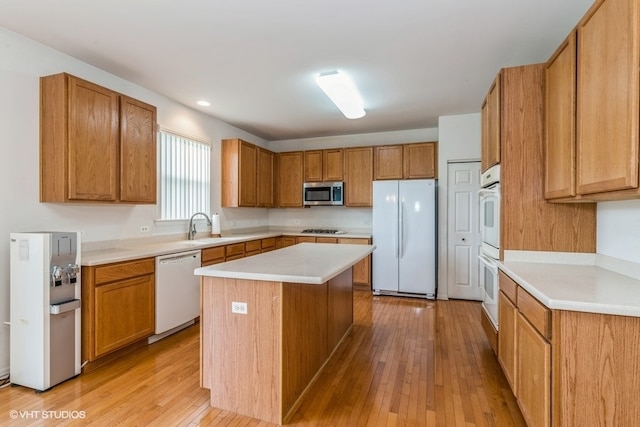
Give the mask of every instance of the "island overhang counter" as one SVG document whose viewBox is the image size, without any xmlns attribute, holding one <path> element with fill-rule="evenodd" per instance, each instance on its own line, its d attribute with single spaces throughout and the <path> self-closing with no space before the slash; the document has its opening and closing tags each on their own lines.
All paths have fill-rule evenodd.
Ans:
<svg viewBox="0 0 640 427">
<path fill-rule="evenodd" d="M 211 406 L 278 424 L 283 424 L 296 407 L 298 401 L 353 324 L 353 297 L 352 266 L 367 256 L 376 248 L 372 245 L 328 244 L 304 243 L 250 257 L 196 269 L 195 274 L 201 276 L 201 385 L 211 391 Z"/>
</svg>

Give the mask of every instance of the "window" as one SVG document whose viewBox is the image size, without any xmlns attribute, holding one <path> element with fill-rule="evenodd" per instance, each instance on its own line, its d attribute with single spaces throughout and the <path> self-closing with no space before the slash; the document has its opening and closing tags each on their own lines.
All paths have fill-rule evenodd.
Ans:
<svg viewBox="0 0 640 427">
<path fill-rule="evenodd" d="M 210 179 L 211 147 L 209 143 L 178 135 L 165 130 L 160 130 L 159 134 L 160 156 L 160 178 L 161 194 L 160 198 L 161 214 L 161 220 L 178 220 L 189 219 L 193 213 L 200 212 L 209 213 L 211 209 L 210 202 Z"/>
</svg>

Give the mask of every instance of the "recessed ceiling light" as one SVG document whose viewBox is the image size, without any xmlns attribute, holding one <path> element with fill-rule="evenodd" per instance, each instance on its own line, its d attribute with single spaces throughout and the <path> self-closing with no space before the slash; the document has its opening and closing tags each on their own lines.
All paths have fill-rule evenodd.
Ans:
<svg viewBox="0 0 640 427">
<path fill-rule="evenodd" d="M 203 100 L 201 100 L 196 103 L 201 106 L 207 107 L 211 105 L 210 102 Z"/>
<path fill-rule="evenodd" d="M 344 115 L 350 119 L 355 119 L 363 117 L 366 113 L 363 107 L 363 103 L 359 95 L 355 86 L 351 80 L 346 74 L 336 71 L 323 73 L 316 77 L 316 81 L 319 86 Z"/>
</svg>

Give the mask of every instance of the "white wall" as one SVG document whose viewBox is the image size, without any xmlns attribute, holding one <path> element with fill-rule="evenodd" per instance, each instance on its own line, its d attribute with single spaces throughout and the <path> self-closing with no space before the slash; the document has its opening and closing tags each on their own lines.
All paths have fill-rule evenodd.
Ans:
<svg viewBox="0 0 640 427">
<path fill-rule="evenodd" d="M 627 201 L 607 202 L 598 203 L 597 210 L 597 253 L 624 260 L 640 264 L 640 200 L 631 200 Z"/>
<path fill-rule="evenodd" d="M 447 285 L 448 281 L 447 272 L 447 264 L 448 214 L 447 209 L 448 201 L 447 164 L 452 161 L 481 160 L 481 117 L 479 113 L 463 115 L 445 116 L 439 118 L 439 145 L 438 174 L 439 178 L 438 185 L 439 202 L 438 213 L 439 217 L 438 224 L 439 241 L 438 252 L 438 299 L 448 299 Z"/>
<path fill-rule="evenodd" d="M 102 71 L 61 53 L 29 40 L 0 27 L 0 117 L 2 164 L 0 168 L 0 197 L 2 201 L 0 212 L 0 234 L 4 243 L 0 245 L 0 321 L 9 321 L 9 232 L 44 230 L 84 230 L 83 243 L 122 238 L 138 238 L 158 234 L 186 232 L 187 227 L 184 222 L 161 225 L 154 222 L 158 215 L 157 206 L 129 206 L 49 204 L 39 203 L 39 77 L 64 71 L 157 106 L 159 126 L 190 135 L 204 138 L 213 141 L 212 175 L 219 183 L 220 171 L 220 139 L 240 136 L 265 147 L 266 141 L 168 99 L 162 96 Z M 220 187 L 214 183 L 212 193 L 212 211 L 222 213 L 222 229 L 267 226 L 267 209 L 220 209 Z M 0 376 L 9 372 L 9 327 L 0 323 Z M 142 225 L 150 226 L 150 233 L 139 233 Z"/>
</svg>

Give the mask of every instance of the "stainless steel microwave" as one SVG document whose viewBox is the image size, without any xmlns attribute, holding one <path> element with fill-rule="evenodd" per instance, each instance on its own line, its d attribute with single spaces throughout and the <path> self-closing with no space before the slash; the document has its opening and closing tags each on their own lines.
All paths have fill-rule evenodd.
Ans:
<svg viewBox="0 0 640 427">
<path fill-rule="evenodd" d="M 310 182 L 303 184 L 303 204 L 307 206 L 326 205 L 339 206 L 344 204 L 344 182 Z"/>
</svg>

